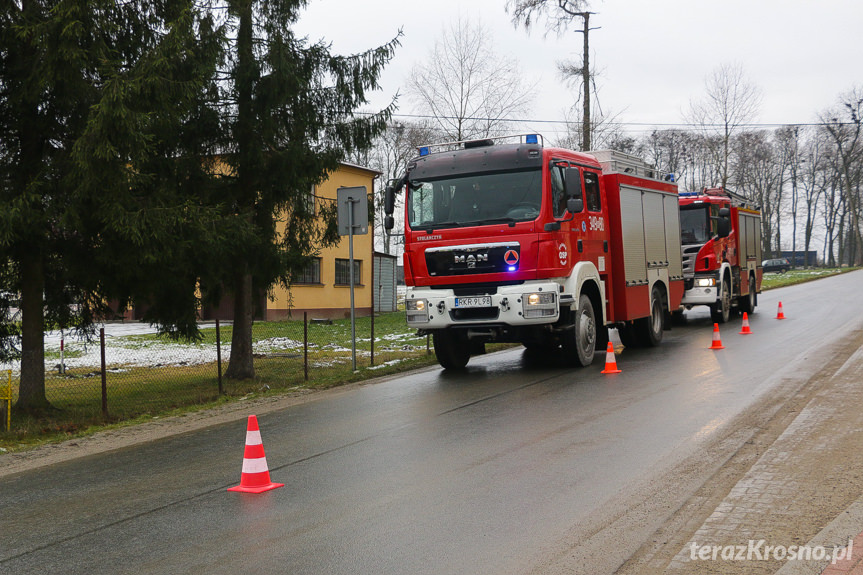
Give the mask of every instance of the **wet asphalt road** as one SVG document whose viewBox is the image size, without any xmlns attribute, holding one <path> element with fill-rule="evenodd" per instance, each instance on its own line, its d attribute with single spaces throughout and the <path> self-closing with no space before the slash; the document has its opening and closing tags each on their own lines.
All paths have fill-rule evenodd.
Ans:
<svg viewBox="0 0 863 575">
<path fill-rule="evenodd" d="M 761 294 L 757 313 L 750 317 L 753 335 L 741 336 L 739 317 L 721 328 L 725 351 L 711 351 L 712 325 L 706 310 L 690 312 L 687 325 L 668 331 L 659 349 L 625 351 L 616 357 L 623 374 L 602 376 L 604 352 L 586 369 L 565 368 L 548 359 L 533 362 L 519 349 L 472 359 L 467 371 L 455 375 L 432 369 L 341 392 L 322 394 L 318 400 L 258 417 L 272 479 L 287 486 L 258 496 L 225 492 L 239 481 L 246 420 L 0 478 L 0 573 L 227 573 L 372 574 L 525 573 L 537 566 L 571 529 L 640 481 L 662 472 L 700 448 L 732 418 L 786 379 L 814 373 L 832 344 L 863 326 L 863 302 L 857 295 L 863 271 Z M 788 320 L 774 320 L 780 298 Z"/>
</svg>

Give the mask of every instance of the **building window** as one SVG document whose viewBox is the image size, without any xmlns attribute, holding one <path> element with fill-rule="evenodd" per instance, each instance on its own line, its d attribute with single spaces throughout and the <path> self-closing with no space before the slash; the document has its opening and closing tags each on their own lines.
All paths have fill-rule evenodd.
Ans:
<svg viewBox="0 0 863 575">
<path fill-rule="evenodd" d="M 311 215 L 316 215 L 315 187 L 316 186 L 312 186 L 307 194 L 303 196 L 302 201 L 302 207 L 305 212 Z"/>
<path fill-rule="evenodd" d="M 296 275 L 293 284 L 321 284 L 321 258 L 314 258 L 306 267 L 306 268 Z"/>
<path fill-rule="evenodd" d="M 346 259 L 335 259 L 335 285 L 341 285 L 346 286 L 350 285 L 350 260 Z M 361 285 L 361 277 L 362 261 L 354 259 L 354 286 Z"/>
</svg>

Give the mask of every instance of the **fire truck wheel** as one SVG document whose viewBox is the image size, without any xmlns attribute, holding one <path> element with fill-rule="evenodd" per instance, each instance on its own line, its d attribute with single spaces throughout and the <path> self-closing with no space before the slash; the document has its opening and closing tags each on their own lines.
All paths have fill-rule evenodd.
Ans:
<svg viewBox="0 0 863 575">
<path fill-rule="evenodd" d="M 470 358 L 470 347 L 465 337 L 460 334 L 450 331 L 436 331 L 433 335 L 434 352 L 439 363 L 444 369 L 453 370 L 463 369 L 467 364 Z"/>
<path fill-rule="evenodd" d="M 579 304 L 575 314 L 573 331 L 567 333 L 562 347 L 565 359 L 572 365 L 583 367 L 590 365 L 593 361 L 597 342 L 597 329 L 594 310 L 591 300 L 586 294 L 582 294 L 579 299 Z"/>
<path fill-rule="evenodd" d="M 756 283 L 754 277 L 750 276 L 748 295 L 739 297 L 738 304 L 741 312 L 753 313 L 757 304 Z"/>
<path fill-rule="evenodd" d="M 651 313 L 649 317 L 643 318 L 636 321 L 636 327 L 640 343 L 645 347 L 656 347 L 662 342 L 664 323 L 664 310 L 662 294 L 658 289 L 654 287 L 652 295 Z"/>
<path fill-rule="evenodd" d="M 731 312 L 731 302 L 732 296 L 729 282 L 723 279 L 721 289 L 721 293 L 720 297 L 715 304 L 711 307 L 711 313 L 712 321 L 716 323 L 725 323 L 729 321 Z"/>
</svg>

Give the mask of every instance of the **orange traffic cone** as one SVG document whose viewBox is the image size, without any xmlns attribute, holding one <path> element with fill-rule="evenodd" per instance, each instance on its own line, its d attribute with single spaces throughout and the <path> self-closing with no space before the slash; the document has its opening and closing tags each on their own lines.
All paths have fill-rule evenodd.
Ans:
<svg viewBox="0 0 863 575">
<path fill-rule="evenodd" d="M 607 347 L 605 369 L 600 373 L 605 374 L 610 374 L 621 373 L 621 370 L 617 366 L 613 346 L 611 342 L 608 342 Z"/>
<path fill-rule="evenodd" d="M 753 333 L 750 328 L 748 317 L 748 313 L 744 311 L 743 315 L 742 326 L 742 330 L 738 334 L 749 334 Z"/>
<path fill-rule="evenodd" d="M 784 317 L 782 302 L 780 301 L 778 305 L 778 311 L 777 315 L 775 319 L 786 319 L 785 315 Z"/>
<path fill-rule="evenodd" d="M 227 489 L 231 491 L 253 493 L 260 493 L 281 487 L 285 484 L 271 482 L 256 415 L 249 415 L 244 456 L 240 485 Z"/>
<path fill-rule="evenodd" d="M 725 349 L 721 341 L 718 323 L 714 323 L 714 327 L 712 344 L 710 349 Z"/>
</svg>

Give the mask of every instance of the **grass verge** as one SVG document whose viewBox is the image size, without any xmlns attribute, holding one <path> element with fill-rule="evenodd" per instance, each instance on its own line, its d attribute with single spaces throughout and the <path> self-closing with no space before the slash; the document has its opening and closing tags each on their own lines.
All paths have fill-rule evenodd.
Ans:
<svg viewBox="0 0 863 575">
<path fill-rule="evenodd" d="M 84 363 L 62 374 L 52 372 L 46 375 L 46 393 L 55 410 L 38 417 L 14 413 L 11 432 L 0 431 L 0 454 L 94 433 L 101 430 L 139 423 L 150 419 L 210 408 L 239 399 L 328 388 L 381 376 L 400 373 L 436 364 L 435 356 L 426 350 L 426 338 L 417 336 L 406 326 L 402 311 L 375 316 L 375 365 L 371 365 L 371 318 L 356 318 L 357 370 L 352 370 L 350 321 L 346 319 L 325 323 L 310 323 L 308 327 L 309 379 L 304 378 L 303 341 L 303 321 L 257 322 L 253 330 L 256 375 L 254 379 L 238 381 L 223 380 L 223 395 L 218 391 L 218 365 L 210 358 L 216 345 L 215 329 L 202 329 L 202 340 L 192 345 L 169 341 L 156 335 L 137 335 L 113 339 L 107 377 L 108 417 L 103 417 L 101 378 L 97 366 L 86 365 L 84 351 L 67 348 L 66 358 L 80 358 Z M 770 289 L 814 280 L 850 271 L 857 268 L 793 270 L 783 274 L 764 274 L 763 289 Z M 232 331 L 229 325 L 220 330 L 223 348 L 230 342 Z M 46 356 L 55 359 L 56 352 L 46 349 Z M 487 346 L 492 351 L 509 346 Z M 223 350 L 224 369 L 229 354 Z M 141 363 L 141 357 L 150 357 L 152 361 Z"/>
</svg>

